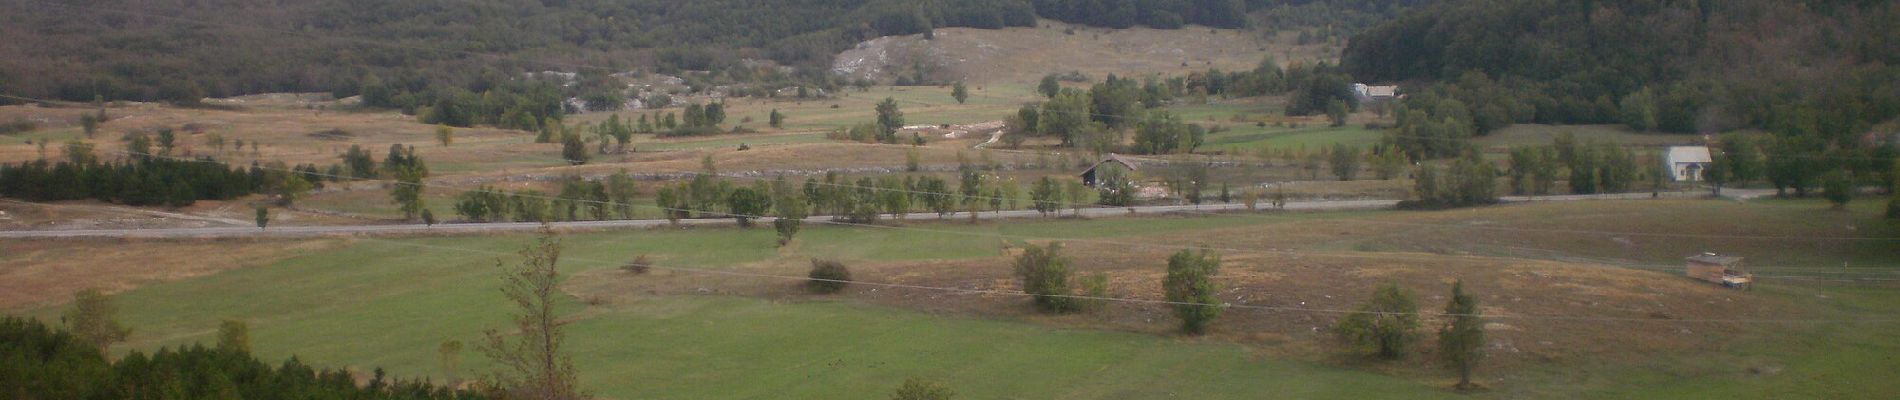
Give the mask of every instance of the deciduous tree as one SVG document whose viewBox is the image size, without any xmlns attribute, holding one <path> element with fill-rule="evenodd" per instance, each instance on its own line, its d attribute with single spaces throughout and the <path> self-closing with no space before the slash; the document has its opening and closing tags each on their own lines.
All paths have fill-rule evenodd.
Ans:
<svg viewBox="0 0 1900 400">
<path fill-rule="evenodd" d="M 237 319 L 226 319 L 221 321 L 217 333 L 217 348 L 222 351 L 241 353 L 249 353 L 251 349 L 251 342 L 248 325 L 245 321 Z"/>
<path fill-rule="evenodd" d="M 1220 315 L 1222 307 L 1217 296 L 1219 289 L 1212 279 L 1219 271 L 1221 262 L 1218 254 L 1213 254 L 1204 248 L 1197 251 L 1183 250 L 1169 257 L 1167 274 L 1163 284 L 1167 300 L 1176 303 L 1173 307 L 1177 315 L 1182 321 L 1182 329 L 1184 333 L 1195 334 L 1205 333 L 1208 324 Z"/>
<path fill-rule="evenodd" d="M 1356 177 L 1360 168 L 1360 149 L 1341 143 L 1337 143 L 1329 154 L 1329 165 L 1332 173 L 1341 181 L 1351 181 Z"/>
<path fill-rule="evenodd" d="M 1386 359 L 1402 358 L 1416 339 L 1420 325 L 1416 304 L 1408 293 L 1396 284 L 1386 284 L 1378 287 L 1372 298 L 1358 306 L 1352 313 L 1341 319 L 1334 331 L 1344 340 L 1354 345 L 1372 349 L 1378 357 Z"/>
<path fill-rule="evenodd" d="M 524 248 L 520 253 L 523 259 L 519 265 L 509 265 L 498 260 L 496 266 L 503 271 L 502 292 L 516 312 L 512 317 L 512 325 L 509 330 L 488 329 L 480 349 L 502 369 L 488 378 L 490 385 L 503 391 L 511 398 L 554 400 L 575 400 L 587 397 L 579 390 L 576 371 L 564 348 L 564 324 L 558 311 L 558 304 L 563 294 L 558 288 L 561 279 L 557 265 L 562 251 L 561 241 L 551 232 L 543 232 L 535 243 Z"/>
<path fill-rule="evenodd" d="M 773 184 L 774 205 L 776 217 L 773 222 L 773 226 L 778 235 L 778 242 L 781 247 L 790 243 L 801 228 L 803 220 L 809 216 L 809 206 L 804 196 L 799 193 L 781 176 Z"/>
<path fill-rule="evenodd" d="M 1439 332 L 1439 355 L 1445 364 L 1459 373 L 1460 380 L 1456 388 L 1463 390 L 1473 388 L 1470 378 L 1473 366 L 1485 356 L 1485 335 L 1481 311 L 1475 298 L 1465 293 L 1461 280 L 1454 282 L 1451 295 L 1444 312 L 1448 320 Z"/>
<path fill-rule="evenodd" d="M 62 319 L 70 331 L 82 341 L 97 348 L 102 356 L 109 356 L 109 349 L 111 345 L 125 340 L 133 330 L 124 326 L 116 319 L 118 310 L 112 299 L 98 288 L 87 288 L 74 293 L 73 301 L 69 309 L 62 314 Z"/>
<path fill-rule="evenodd" d="M 876 105 L 875 109 L 877 117 L 876 124 L 878 130 L 877 136 L 879 143 L 897 143 L 896 135 L 897 131 L 903 128 L 905 122 L 903 114 L 893 98 L 887 98 Z"/>
<path fill-rule="evenodd" d="M 1019 278 L 1024 292 L 1034 296 L 1034 301 L 1038 308 L 1046 312 L 1057 313 L 1064 313 L 1078 310 L 1080 304 L 1071 296 L 1072 290 L 1070 282 L 1074 273 L 1070 265 L 1070 259 L 1060 254 L 1062 243 L 1056 242 L 1045 247 L 1032 244 L 1025 245 L 1023 253 L 1016 258 L 1014 265 L 1015 275 Z"/>
</svg>

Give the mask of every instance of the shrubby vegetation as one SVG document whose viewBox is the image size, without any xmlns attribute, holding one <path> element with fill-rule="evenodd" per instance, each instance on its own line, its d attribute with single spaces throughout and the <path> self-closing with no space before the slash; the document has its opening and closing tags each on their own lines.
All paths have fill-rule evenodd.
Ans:
<svg viewBox="0 0 1900 400">
<path fill-rule="evenodd" d="M 1372 298 L 1358 306 L 1353 313 L 1341 319 L 1334 328 L 1336 334 L 1343 340 L 1353 345 L 1370 349 L 1381 359 L 1396 359 L 1404 357 L 1416 341 L 1421 323 L 1419 318 L 1416 304 L 1408 292 L 1395 284 L 1385 284 L 1378 287 Z"/>
<path fill-rule="evenodd" d="M 1473 155 L 1454 161 L 1448 168 L 1434 165 L 1422 165 L 1416 170 L 1413 199 L 1400 202 L 1399 207 L 1405 209 L 1435 209 L 1492 204 L 1497 202 L 1495 191 L 1497 172 L 1492 164 Z"/>
<path fill-rule="evenodd" d="M 955 398 L 955 392 L 946 386 L 939 383 L 918 378 L 912 377 L 907 379 L 890 397 L 891 400 L 950 400 Z"/>
<path fill-rule="evenodd" d="M 1219 254 L 1213 254 L 1202 248 L 1198 253 L 1190 250 L 1183 250 L 1171 256 L 1168 261 L 1167 275 L 1163 283 L 1167 301 L 1179 303 L 1174 305 L 1175 313 L 1182 321 L 1182 331 L 1191 334 L 1204 333 L 1211 322 L 1218 317 L 1223 308 L 1218 297 L 1219 287 L 1211 280 L 1219 273 L 1220 259 Z"/>
<path fill-rule="evenodd" d="M 601 180 L 589 180 L 571 176 L 562 181 L 560 193 L 552 196 L 533 190 L 509 192 L 485 186 L 462 193 L 454 204 L 455 213 L 468 222 L 540 222 L 627 219 L 633 219 L 634 200 L 638 193 L 636 183 L 624 170 Z"/>
<path fill-rule="evenodd" d="M 92 158 L 78 162 L 64 161 L 50 163 L 45 160 L 26 162 L 17 165 L 0 164 L 0 195 L 31 201 L 52 201 L 94 199 L 129 205 L 165 205 L 175 207 L 188 206 L 198 200 L 230 200 L 258 192 L 290 178 L 287 174 L 273 173 L 256 164 L 249 169 L 233 167 L 209 159 L 193 160 L 178 160 L 163 158 L 138 158 L 121 162 L 99 162 Z"/>
<path fill-rule="evenodd" d="M 1034 302 L 1038 308 L 1046 312 L 1057 313 L 1075 312 L 1081 309 L 1084 303 L 1072 296 L 1073 290 L 1071 282 L 1074 277 L 1074 271 L 1071 266 L 1071 259 L 1061 254 L 1062 244 L 1058 242 L 1043 246 L 1030 244 L 1025 246 L 1022 254 L 1016 258 L 1014 265 L 1015 274 L 1020 280 L 1024 292 L 1034 296 Z"/>
<path fill-rule="evenodd" d="M 850 272 L 842 263 L 836 261 L 815 259 L 811 261 L 812 266 L 808 276 L 811 280 L 807 281 L 807 287 L 813 292 L 819 294 L 834 294 L 840 292 L 848 286 L 852 278 Z"/>
<path fill-rule="evenodd" d="M 9 316 L 0 319 L 0 354 L 9 355 L 0 359 L 0 392 L 28 396 L 23 398 L 98 399 L 193 398 L 294 399 L 481 399 L 490 397 L 480 393 L 437 386 L 424 381 L 389 379 L 379 367 L 366 384 L 358 385 L 357 377 L 346 371 L 309 366 L 294 357 L 274 368 L 250 354 L 241 325 L 233 326 L 228 322 L 219 328 L 220 344 L 209 349 L 201 345 L 161 349 L 149 355 L 135 350 L 112 362 L 97 345 L 68 330 L 52 328 L 38 321 Z"/>
</svg>

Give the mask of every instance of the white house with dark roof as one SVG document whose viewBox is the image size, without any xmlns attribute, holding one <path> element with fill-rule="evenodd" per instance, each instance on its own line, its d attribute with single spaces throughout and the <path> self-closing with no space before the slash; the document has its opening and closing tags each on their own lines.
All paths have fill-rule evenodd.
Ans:
<svg viewBox="0 0 1900 400">
<path fill-rule="evenodd" d="M 1398 86 L 1393 86 L 1369 85 L 1362 83 L 1356 83 L 1351 87 L 1360 103 L 1369 103 L 1377 101 L 1383 101 L 1392 99 L 1396 97 L 1398 90 Z"/>
<path fill-rule="evenodd" d="M 1709 148 L 1705 146 L 1674 146 L 1668 148 L 1665 161 L 1673 179 L 1679 182 L 1689 182 L 1702 181 L 1704 177 L 1703 173 L 1708 169 L 1709 165 L 1713 160 Z"/>
</svg>

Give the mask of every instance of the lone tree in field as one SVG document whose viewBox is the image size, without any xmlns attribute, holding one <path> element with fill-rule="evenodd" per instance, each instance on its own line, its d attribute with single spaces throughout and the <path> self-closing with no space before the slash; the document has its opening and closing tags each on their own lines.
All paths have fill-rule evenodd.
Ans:
<svg viewBox="0 0 1900 400">
<path fill-rule="evenodd" d="M 1359 149 L 1341 143 L 1335 145 L 1329 155 L 1329 165 L 1332 173 L 1341 181 L 1350 181 L 1355 179 L 1360 168 L 1361 159 Z"/>
<path fill-rule="evenodd" d="M 1204 248 L 1197 252 L 1190 250 L 1183 250 L 1170 257 L 1164 287 L 1167 300 L 1175 303 L 1174 308 L 1177 315 L 1182 321 L 1182 331 L 1189 334 L 1204 333 L 1208 324 L 1219 316 L 1221 309 L 1217 295 L 1219 290 L 1210 278 L 1218 274 L 1221 261 L 1219 255 L 1211 253 Z"/>
<path fill-rule="evenodd" d="M 586 149 L 586 145 L 583 139 L 579 134 L 569 133 L 562 136 L 562 158 L 571 165 L 582 165 L 587 163 L 590 155 Z"/>
<path fill-rule="evenodd" d="M 1439 353 L 1446 365 L 1456 370 L 1459 374 L 1460 380 L 1456 387 L 1460 390 L 1467 390 L 1473 387 L 1470 378 L 1473 366 L 1485 356 L 1485 336 L 1481 312 L 1478 307 L 1476 299 L 1466 294 L 1460 281 L 1454 282 L 1450 299 L 1446 306 L 1445 314 L 1450 320 L 1439 330 Z"/>
<path fill-rule="evenodd" d="M 492 329 L 485 332 L 485 341 L 481 346 L 482 351 L 503 369 L 490 376 L 490 385 L 505 392 L 507 398 L 568 400 L 584 398 L 578 389 L 576 372 L 568 356 L 562 352 L 563 336 L 561 321 L 556 309 L 561 293 L 558 289 L 560 279 L 557 264 L 562 248 L 560 241 L 550 232 L 544 231 L 536 243 L 525 248 L 520 253 L 524 259 L 519 265 L 510 266 L 498 260 L 496 266 L 503 271 L 502 294 L 519 310 L 513 319 L 512 332 Z"/>
<path fill-rule="evenodd" d="M 1329 118 L 1332 127 L 1338 127 L 1343 126 L 1347 123 L 1350 107 L 1343 101 L 1339 100 L 1335 100 L 1327 104 L 1326 113 Z"/>
<path fill-rule="evenodd" d="M 1827 173 L 1823 178 L 1823 185 L 1824 196 L 1833 206 L 1834 210 L 1843 210 L 1852 199 L 1853 195 L 1854 186 L 1850 178 L 1844 172 L 1838 171 Z"/>
<path fill-rule="evenodd" d="M 903 114 L 893 98 L 887 98 L 876 105 L 875 109 L 877 117 L 876 123 L 877 129 L 877 141 L 881 143 L 893 144 L 897 143 L 896 134 L 903 126 L 905 122 Z"/>
<path fill-rule="evenodd" d="M 763 215 L 772 209 L 773 197 L 762 181 L 752 187 L 740 187 L 732 190 L 725 200 L 731 215 L 741 228 L 750 228 L 752 224 L 752 219 Z"/>
<path fill-rule="evenodd" d="M 820 294 L 835 294 L 846 288 L 852 279 L 849 270 L 841 263 L 836 261 L 813 259 L 811 263 L 812 267 L 808 275 L 807 285 L 812 292 Z"/>
<path fill-rule="evenodd" d="M 251 348 L 248 324 L 242 320 L 234 319 L 224 319 L 220 324 L 217 333 L 217 349 L 223 351 L 249 353 Z"/>
<path fill-rule="evenodd" d="M 1014 265 L 1015 274 L 1020 278 L 1023 291 L 1035 296 L 1035 304 L 1045 312 L 1060 313 L 1077 311 L 1080 305 L 1076 299 L 1071 297 L 1072 289 L 1070 283 L 1074 274 L 1068 258 L 1060 255 L 1061 243 L 1057 242 L 1044 247 L 1031 244 L 1025 246 L 1024 253 L 1017 258 Z"/>
<path fill-rule="evenodd" d="M 447 147 L 451 145 L 453 141 L 453 129 L 446 125 L 438 125 L 435 130 L 436 139 L 443 147 Z"/>
<path fill-rule="evenodd" d="M 786 117 L 777 109 L 772 109 L 768 117 L 768 125 L 773 128 L 782 128 Z"/>
<path fill-rule="evenodd" d="M 1050 74 L 1044 76 L 1038 84 L 1037 92 L 1047 98 L 1054 98 L 1061 92 L 1061 86 L 1058 77 L 1054 74 Z"/>
<path fill-rule="evenodd" d="M 261 206 L 255 208 L 255 220 L 256 226 L 260 228 L 260 230 L 265 229 L 269 221 L 269 217 L 268 208 Z"/>
<path fill-rule="evenodd" d="M 953 85 L 952 92 L 953 98 L 960 104 L 965 104 L 969 96 L 969 92 L 967 87 L 964 82 L 958 81 Z"/>
<path fill-rule="evenodd" d="M 427 175 L 427 170 L 418 166 L 399 168 L 393 171 L 396 183 L 391 189 L 392 201 L 397 204 L 399 209 L 403 212 L 405 220 L 415 220 L 426 208 L 422 194 L 425 188 L 424 179 Z"/>
<path fill-rule="evenodd" d="M 781 247 L 790 243 L 801 228 L 803 220 L 809 216 L 810 208 L 804 195 L 797 189 L 791 186 L 782 176 L 771 184 L 774 198 L 773 204 L 776 217 L 773 221 L 773 226 L 778 235 L 778 242 Z"/>
<path fill-rule="evenodd" d="M 116 319 L 117 309 L 109 297 L 97 288 L 89 288 L 75 292 L 72 307 L 62 314 L 62 320 L 71 332 L 81 340 L 98 348 L 102 356 L 110 355 L 109 348 L 112 344 L 124 341 L 132 330 L 121 325 Z"/>
<path fill-rule="evenodd" d="M 941 384 L 915 377 L 910 377 L 891 395 L 890 400 L 947 400 L 955 398 L 955 392 Z"/>
<path fill-rule="evenodd" d="M 1420 323 L 1415 302 L 1402 288 L 1395 284 L 1380 285 L 1369 301 L 1360 305 L 1353 313 L 1342 319 L 1335 329 L 1338 335 L 1351 344 L 1374 349 L 1377 356 L 1384 359 L 1401 359 L 1416 338 Z"/>
<path fill-rule="evenodd" d="M 84 135 L 89 138 L 95 135 L 101 122 L 94 114 L 83 114 L 80 119 L 81 124 Z"/>
</svg>

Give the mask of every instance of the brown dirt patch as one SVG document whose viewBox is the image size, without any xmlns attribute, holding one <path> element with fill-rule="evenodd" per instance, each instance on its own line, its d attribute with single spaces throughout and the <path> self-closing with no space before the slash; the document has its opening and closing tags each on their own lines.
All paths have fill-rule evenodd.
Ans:
<svg viewBox="0 0 1900 400">
<path fill-rule="evenodd" d="M 302 253 L 338 247 L 341 242 L 333 240 L 290 242 L 264 241 L 147 241 L 125 240 L 46 241 L 29 240 L 0 243 L 0 311 L 17 311 L 60 304 L 68 300 L 74 291 L 87 288 L 99 288 L 109 293 L 121 292 L 155 283 L 183 280 L 243 267 L 267 264 Z"/>
</svg>

